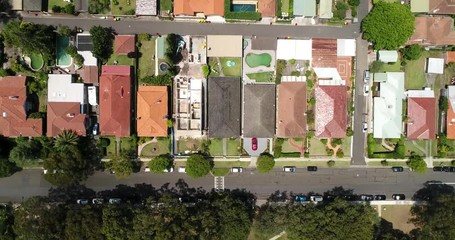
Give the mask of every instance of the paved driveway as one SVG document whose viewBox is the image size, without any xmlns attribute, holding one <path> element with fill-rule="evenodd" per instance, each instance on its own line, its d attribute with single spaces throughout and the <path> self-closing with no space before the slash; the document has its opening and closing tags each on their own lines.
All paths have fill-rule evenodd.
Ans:
<svg viewBox="0 0 455 240">
<path fill-rule="evenodd" d="M 243 147 L 244 149 L 249 155 L 254 157 L 258 156 L 262 153 L 267 149 L 267 145 L 268 139 L 266 138 L 257 138 L 257 150 L 252 150 L 252 138 L 244 138 L 243 141 Z"/>
</svg>

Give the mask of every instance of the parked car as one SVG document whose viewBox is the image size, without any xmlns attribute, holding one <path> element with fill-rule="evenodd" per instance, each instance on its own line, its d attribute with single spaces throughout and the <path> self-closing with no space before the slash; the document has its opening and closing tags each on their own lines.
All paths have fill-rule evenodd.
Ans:
<svg viewBox="0 0 455 240">
<path fill-rule="evenodd" d="M 364 96 L 368 96 L 369 92 L 369 88 L 370 88 L 368 84 L 365 84 L 364 87 Z"/>
<path fill-rule="evenodd" d="M 86 199 L 79 199 L 75 202 L 78 204 L 85 205 L 89 203 L 90 202 Z"/>
<path fill-rule="evenodd" d="M 308 171 L 314 172 L 318 170 L 317 166 L 308 166 L 307 168 L 307 172 Z"/>
<path fill-rule="evenodd" d="M 121 199 L 119 198 L 110 198 L 109 200 L 109 204 L 117 204 L 121 203 Z"/>
<path fill-rule="evenodd" d="M 171 173 L 175 170 L 174 169 L 173 167 L 168 168 L 170 169 L 165 169 L 164 172 L 167 173 Z"/>
<path fill-rule="evenodd" d="M 144 169 L 144 172 L 150 172 L 150 169 L 147 165 Z"/>
<path fill-rule="evenodd" d="M 450 171 L 450 167 L 446 166 L 443 166 L 442 169 L 443 172 L 449 172 Z"/>
<path fill-rule="evenodd" d="M 442 167 L 438 166 L 437 167 L 433 167 L 433 171 L 436 172 L 441 172 L 442 171 Z"/>
<path fill-rule="evenodd" d="M 455 167 L 450 167 L 449 170 L 449 172 L 455 172 Z"/>
<path fill-rule="evenodd" d="M 92 200 L 92 204 L 103 204 L 104 203 L 104 199 L 100 198 L 95 198 L 93 199 Z"/>
<path fill-rule="evenodd" d="M 385 200 L 386 200 L 386 195 L 374 195 L 374 200 L 378 201 Z"/>
<path fill-rule="evenodd" d="M 361 195 L 360 196 L 360 200 L 365 201 L 370 201 L 374 200 L 374 196 L 373 195 L 369 195 L 363 194 Z"/>
<path fill-rule="evenodd" d="M 186 167 L 185 166 L 181 166 L 178 168 L 178 172 L 181 173 L 186 173 Z"/>
<path fill-rule="evenodd" d="M 367 132 L 368 128 L 368 124 L 365 122 L 363 122 L 362 127 L 364 133 Z"/>
<path fill-rule="evenodd" d="M 314 195 L 310 196 L 310 201 L 313 202 L 321 202 L 323 201 L 323 197 L 319 195 Z"/>
<path fill-rule="evenodd" d="M 296 171 L 296 167 L 294 166 L 285 166 L 284 168 L 283 166 L 283 171 L 286 172 L 295 172 Z"/>
<path fill-rule="evenodd" d="M 348 201 L 356 201 L 358 198 L 358 196 L 354 195 L 345 195 L 341 197 Z"/>
<path fill-rule="evenodd" d="M 404 170 L 404 168 L 400 166 L 394 166 L 393 168 L 392 166 L 392 171 L 395 172 L 403 172 Z"/>
<path fill-rule="evenodd" d="M 296 195 L 294 198 L 295 202 L 304 202 L 308 201 L 308 198 L 306 196 L 302 195 Z"/>
<path fill-rule="evenodd" d="M 99 125 L 100 124 L 96 123 L 93 125 L 92 132 L 92 133 L 94 136 L 98 135 L 98 131 Z"/>
<path fill-rule="evenodd" d="M 257 145 L 257 138 L 252 138 L 251 142 L 252 140 L 252 150 L 255 151 L 256 151 L 258 146 Z"/>
<path fill-rule="evenodd" d="M 370 79 L 370 75 L 369 70 L 366 70 L 364 73 L 364 83 L 368 83 Z"/>
<path fill-rule="evenodd" d="M 242 173 L 243 172 L 243 168 L 241 167 L 232 167 L 231 170 L 231 172 L 236 173 Z"/>
<path fill-rule="evenodd" d="M 405 200 L 405 195 L 403 194 L 393 194 L 392 197 L 394 200 Z"/>
</svg>

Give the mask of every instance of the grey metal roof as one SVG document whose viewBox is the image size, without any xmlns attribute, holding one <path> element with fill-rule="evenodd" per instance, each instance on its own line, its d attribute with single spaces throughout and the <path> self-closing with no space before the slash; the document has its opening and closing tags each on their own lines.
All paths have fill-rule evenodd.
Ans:
<svg viewBox="0 0 455 240">
<path fill-rule="evenodd" d="M 23 0 L 23 10 L 26 11 L 42 11 L 42 0 Z"/>
<path fill-rule="evenodd" d="M 216 138 L 224 138 L 239 137 L 240 133 L 241 93 L 241 82 L 239 77 L 212 77 L 208 79 L 208 117 L 209 137 Z"/>
<path fill-rule="evenodd" d="M 249 84 L 244 86 L 244 98 L 243 133 L 244 137 L 273 138 L 275 134 L 275 123 L 276 101 L 275 84 Z"/>
<path fill-rule="evenodd" d="M 85 12 L 89 10 L 89 0 L 74 0 L 75 10 L 81 12 Z"/>
<path fill-rule="evenodd" d="M 251 48 L 254 50 L 276 50 L 277 48 L 277 40 L 276 38 L 268 37 L 264 37 L 256 36 L 258 37 L 252 38 L 251 43 L 252 43 Z"/>
<path fill-rule="evenodd" d="M 78 51 L 92 51 L 93 49 L 93 45 L 91 37 L 91 35 L 77 35 L 77 47 Z"/>
</svg>

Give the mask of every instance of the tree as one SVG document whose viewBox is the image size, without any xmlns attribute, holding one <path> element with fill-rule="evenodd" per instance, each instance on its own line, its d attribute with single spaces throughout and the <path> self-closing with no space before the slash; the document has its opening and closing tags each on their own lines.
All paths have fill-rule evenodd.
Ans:
<svg viewBox="0 0 455 240">
<path fill-rule="evenodd" d="M 107 10 L 109 10 L 110 2 L 112 1 L 108 0 L 89 0 L 89 13 L 94 14 L 102 13 L 103 12 Z"/>
<path fill-rule="evenodd" d="M 423 49 L 420 45 L 416 44 L 414 44 L 412 45 L 406 46 L 403 50 L 403 57 L 408 60 L 415 60 L 419 59 L 423 51 Z"/>
<path fill-rule="evenodd" d="M 418 155 L 413 152 L 411 152 L 411 157 L 410 155 L 409 160 L 407 163 L 408 167 L 409 167 L 414 171 L 418 173 L 425 173 L 427 170 L 427 165 L 426 163 L 421 156 Z"/>
<path fill-rule="evenodd" d="M 39 158 L 40 154 L 40 146 L 33 140 L 29 140 L 25 138 L 16 138 L 16 146 L 11 150 L 9 155 L 9 159 L 15 163 L 20 167 L 21 167 L 25 165 L 30 162 L 35 161 Z"/>
<path fill-rule="evenodd" d="M 381 72 L 380 71 L 381 69 L 384 64 L 383 62 L 377 61 L 373 61 L 370 66 L 369 68 L 370 72 L 375 73 Z"/>
<path fill-rule="evenodd" d="M 174 64 L 178 64 L 183 58 L 181 51 L 182 50 L 179 46 L 179 44 L 183 41 L 181 36 L 176 34 L 170 33 L 172 34 L 168 34 L 166 38 L 167 48 L 165 51 L 165 56 L 168 62 Z"/>
<path fill-rule="evenodd" d="M 94 56 L 102 62 L 104 63 L 107 62 L 110 57 L 113 53 L 113 37 L 110 29 L 102 27 L 103 26 L 94 26 L 90 29 L 90 33 L 92 38 L 93 45 L 93 49 L 92 52 Z"/>
<path fill-rule="evenodd" d="M 7 177 L 8 177 L 15 173 L 17 169 L 16 165 L 12 162 L 7 159 L 0 159 L 0 178 Z"/>
<path fill-rule="evenodd" d="M 1 206 L 0 207 L 0 239 L 5 240 L 13 240 L 15 235 L 14 234 L 13 228 L 14 220 L 14 212 L 11 205 L 7 204 L 9 205 Z"/>
<path fill-rule="evenodd" d="M 381 49 L 394 50 L 405 44 L 414 32 L 414 16 L 407 5 L 403 5 L 399 3 L 388 3 L 383 1 L 379 1 L 364 19 L 362 23 L 363 38 L 373 43 L 375 49 Z"/>
<path fill-rule="evenodd" d="M 52 12 L 55 13 L 60 13 L 62 11 L 62 7 L 57 5 L 53 5 L 55 6 L 52 6 Z"/>
<path fill-rule="evenodd" d="M 162 155 L 155 157 L 148 163 L 149 169 L 150 167 L 151 172 L 156 173 L 162 173 L 165 171 L 163 170 L 169 169 L 172 165 L 172 160 L 169 155 Z"/>
<path fill-rule="evenodd" d="M 77 146 L 79 139 L 79 135 L 78 137 L 77 133 L 72 130 L 64 130 L 56 137 L 54 144 L 57 149 L 62 150 L 69 146 Z"/>
<path fill-rule="evenodd" d="M 109 163 L 108 166 L 115 174 L 116 177 L 121 179 L 129 176 L 133 173 L 133 169 L 134 167 L 132 162 L 130 159 L 129 160 L 125 154 L 121 154 L 120 156 L 114 156 Z"/>
<path fill-rule="evenodd" d="M 172 81 L 172 76 L 168 74 L 164 74 L 166 75 L 151 76 L 147 76 L 141 79 L 141 82 L 148 85 L 157 86 L 167 86 L 171 85 Z"/>
<path fill-rule="evenodd" d="M 360 1 L 361 0 L 348 0 L 348 4 L 351 6 L 357 7 L 358 5 L 359 7 Z"/>
<path fill-rule="evenodd" d="M 188 158 L 186 164 L 186 174 L 194 178 L 199 178 L 207 175 L 213 167 L 213 162 L 210 161 L 206 159 L 202 155 L 198 154 L 194 154 L 189 157 Z"/>
<path fill-rule="evenodd" d="M 269 154 L 264 153 L 260 155 L 257 160 L 257 170 L 261 173 L 266 173 L 272 170 L 275 165 L 275 161 L 273 157 Z"/>
<path fill-rule="evenodd" d="M 441 95 L 439 99 L 438 106 L 439 104 L 439 109 L 442 111 L 447 112 L 448 110 L 448 101 L 447 97 L 446 97 L 442 95 Z"/>
<path fill-rule="evenodd" d="M 71 3 L 68 4 L 62 9 L 64 13 L 71 14 L 73 14 L 74 16 L 75 12 L 75 6 Z"/>
<path fill-rule="evenodd" d="M 68 26 L 64 25 L 59 25 L 58 29 L 58 33 L 59 35 L 68 37 L 71 36 L 72 32 L 72 31 Z"/>
<path fill-rule="evenodd" d="M 122 204 L 118 205 L 109 205 L 103 209 L 102 213 L 102 217 L 103 223 L 102 232 L 106 237 L 106 239 L 119 240 L 128 239 L 128 236 L 132 234 L 133 224 L 133 216 L 134 216 L 132 208 L 129 204 Z"/>
<path fill-rule="evenodd" d="M 85 205 L 83 206 L 70 206 L 66 213 L 64 232 L 66 239 L 86 239 L 101 240 L 105 239 L 102 233 L 103 222 L 102 221 L 102 213 L 101 209 L 95 206 L 91 205 Z"/>
</svg>

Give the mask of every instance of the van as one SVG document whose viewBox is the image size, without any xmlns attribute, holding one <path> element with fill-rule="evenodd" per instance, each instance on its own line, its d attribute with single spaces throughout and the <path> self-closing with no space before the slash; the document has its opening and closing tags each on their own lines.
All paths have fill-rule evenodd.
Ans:
<svg viewBox="0 0 455 240">
<path fill-rule="evenodd" d="M 369 70 L 366 70 L 364 73 L 364 83 L 368 83 L 370 79 L 370 75 Z"/>
<path fill-rule="evenodd" d="M 178 168 L 178 172 L 181 173 L 186 173 L 186 167 L 185 166 L 181 166 Z"/>
</svg>

